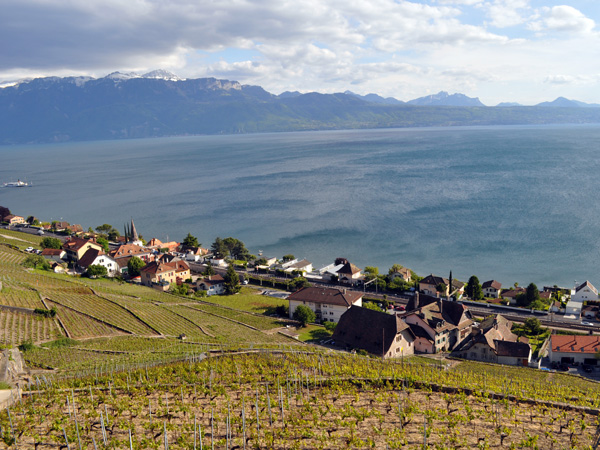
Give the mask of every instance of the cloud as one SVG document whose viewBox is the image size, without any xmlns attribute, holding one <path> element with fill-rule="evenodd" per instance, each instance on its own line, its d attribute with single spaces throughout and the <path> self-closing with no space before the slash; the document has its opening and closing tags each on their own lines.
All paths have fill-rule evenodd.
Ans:
<svg viewBox="0 0 600 450">
<path fill-rule="evenodd" d="M 541 19 L 531 23 L 530 28 L 535 31 L 547 31 L 568 32 L 582 34 L 591 32 L 595 27 L 595 22 L 573 7 L 566 5 L 559 5 L 551 8 L 547 7 L 542 8 L 540 13 Z"/>
<path fill-rule="evenodd" d="M 527 19 L 525 15 L 529 9 L 529 0 L 494 0 L 494 1 L 485 5 L 486 13 L 490 21 L 490 25 L 500 28 L 510 27 L 524 23 Z"/>
<path fill-rule="evenodd" d="M 545 83 L 557 85 L 565 85 L 578 84 L 582 85 L 589 84 L 596 84 L 600 77 L 598 76 L 578 76 L 570 75 L 558 74 L 556 75 L 551 75 L 547 76 L 544 80 Z"/>
</svg>

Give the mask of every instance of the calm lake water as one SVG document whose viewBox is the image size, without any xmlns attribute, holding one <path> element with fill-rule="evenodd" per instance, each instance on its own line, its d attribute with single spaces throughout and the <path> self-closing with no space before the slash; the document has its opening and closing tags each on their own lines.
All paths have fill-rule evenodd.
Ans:
<svg viewBox="0 0 600 450">
<path fill-rule="evenodd" d="M 322 266 L 344 256 L 359 266 L 373 265 L 384 271 L 397 262 L 425 275 L 432 273 L 447 276 L 450 270 L 462 281 L 475 273 L 481 281 L 494 278 L 506 285 L 534 283 L 569 286 L 587 279 L 599 287 L 600 233 L 599 147 L 600 126 L 527 126 L 369 130 L 188 137 L 0 147 L 0 182 L 25 179 L 34 183 L 33 189 L 0 189 L 0 204 L 23 216 L 34 215 L 44 220 L 66 220 L 86 227 L 109 223 L 119 229 L 133 217 L 139 232 L 146 238 L 181 240 L 189 231 L 208 247 L 216 236 L 240 238 L 254 254 L 262 249 L 268 257 L 292 253 Z"/>
</svg>

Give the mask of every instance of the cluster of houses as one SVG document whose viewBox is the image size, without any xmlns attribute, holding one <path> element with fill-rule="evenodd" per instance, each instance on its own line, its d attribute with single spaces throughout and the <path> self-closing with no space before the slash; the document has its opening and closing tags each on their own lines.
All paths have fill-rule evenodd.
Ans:
<svg viewBox="0 0 600 450">
<path fill-rule="evenodd" d="M 467 307 L 461 303 L 417 292 L 409 302 L 404 312 L 390 314 L 362 307 L 363 295 L 359 292 L 334 288 L 312 287 L 305 287 L 293 293 L 288 297 L 290 318 L 299 305 L 305 305 L 315 312 L 317 319 L 322 322 L 331 321 L 337 323 L 332 339 L 336 346 L 349 349 L 361 349 L 384 358 L 394 358 L 420 353 L 452 352 L 457 357 L 482 361 L 516 365 L 528 365 L 531 360 L 531 347 L 525 338 L 520 338 L 511 332 L 512 323 L 500 315 L 491 317 L 479 324 L 476 323 Z"/>
</svg>

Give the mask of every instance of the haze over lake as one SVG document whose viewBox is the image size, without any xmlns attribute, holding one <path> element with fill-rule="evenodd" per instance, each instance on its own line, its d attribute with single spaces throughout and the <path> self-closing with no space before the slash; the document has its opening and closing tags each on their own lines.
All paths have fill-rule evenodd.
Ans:
<svg viewBox="0 0 600 450">
<path fill-rule="evenodd" d="M 43 220 L 66 220 L 86 227 L 109 223 L 120 230 L 133 216 L 138 230 L 146 239 L 181 240 L 189 231 L 208 247 L 216 236 L 242 239 L 251 252 L 280 257 L 287 252 L 308 259 L 319 267 L 341 256 L 360 266 L 373 265 L 386 272 L 393 263 L 400 263 L 423 275 L 433 273 L 447 277 L 451 269 L 455 277 L 464 281 L 474 273 L 483 281 L 494 278 L 507 286 L 517 282 L 568 286 L 587 280 L 600 286 L 597 270 L 600 261 L 599 126 L 562 126 L 434 128 L 337 131 L 224 136 L 207 136 L 0 147 L 0 182 L 22 179 L 34 182 L 34 188 L 0 188 L 0 204 L 20 215 L 34 215 Z"/>
</svg>

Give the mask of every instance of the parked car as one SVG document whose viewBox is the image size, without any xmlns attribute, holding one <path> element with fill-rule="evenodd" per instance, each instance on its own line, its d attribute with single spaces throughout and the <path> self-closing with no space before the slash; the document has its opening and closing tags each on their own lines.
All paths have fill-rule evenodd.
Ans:
<svg viewBox="0 0 600 450">
<path fill-rule="evenodd" d="M 29 246 L 31 247 L 26 248 L 25 251 L 28 252 L 32 252 L 34 250 L 33 247 Z"/>
<path fill-rule="evenodd" d="M 595 325 L 590 322 L 586 321 L 582 321 L 581 324 L 587 326 L 592 326 Z"/>
<path fill-rule="evenodd" d="M 584 364 L 582 367 L 584 371 L 584 372 L 589 373 L 593 372 L 593 367 L 590 365 Z"/>
</svg>

